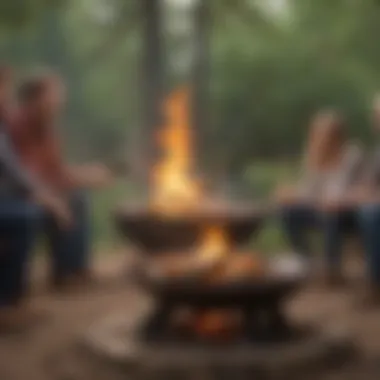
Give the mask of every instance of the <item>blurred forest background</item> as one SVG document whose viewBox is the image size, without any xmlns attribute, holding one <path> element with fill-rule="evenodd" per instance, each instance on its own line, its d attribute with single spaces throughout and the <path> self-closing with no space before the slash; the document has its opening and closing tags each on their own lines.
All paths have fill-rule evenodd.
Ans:
<svg viewBox="0 0 380 380">
<path fill-rule="evenodd" d="M 21 76 L 35 67 L 49 66 L 60 71 L 67 82 L 70 96 L 63 128 L 67 142 L 67 155 L 71 161 L 98 160 L 111 164 L 122 159 L 133 163 L 141 157 L 149 129 L 144 128 L 144 102 L 148 101 L 143 82 L 148 80 L 141 71 L 141 60 L 148 45 L 154 50 L 160 43 L 165 61 L 165 90 L 190 79 L 188 68 L 192 56 L 201 56 L 210 91 L 202 101 L 205 116 L 199 136 L 202 158 L 209 173 L 229 184 L 242 183 L 252 196 L 267 197 L 276 182 L 293 174 L 302 148 L 310 116 L 321 107 L 336 107 L 346 114 L 352 136 L 370 145 L 370 107 L 374 94 L 380 90 L 380 45 L 377 40 L 380 33 L 380 1 L 373 0 L 162 0 L 162 40 L 156 30 L 147 28 L 146 21 L 158 9 L 147 9 L 157 0 L 5 0 L 0 2 L 0 59 L 15 66 Z M 133 178 L 124 179 L 111 190 L 95 195 L 95 222 L 97 240 L 107 244 L 110 240 L 109 209 L 121 198 L 133 197 Z M 272 231 L 262 238 L 271 244 L 276 241 Z M 162 63 L 151 61 L 153 70 Z"/>
</svg>

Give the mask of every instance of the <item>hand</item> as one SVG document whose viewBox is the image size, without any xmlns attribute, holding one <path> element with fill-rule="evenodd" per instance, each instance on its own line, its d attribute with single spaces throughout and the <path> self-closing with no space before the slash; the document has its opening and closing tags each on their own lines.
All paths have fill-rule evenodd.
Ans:
<svg viewBox="0 0 380 380">
<path fill-rule="evenodd" d="M 275 198 L 278 203 L 283 204 L 291 204 L 296 202 L 297 200 L 297 196 L 296 192 L 293 187 L 289 186 L 280 186 L 275 193 Z"/>
<path fill-rule="evenodd" d="M 335 197 L 331 197 L 329 198 L 324 198 L 320 204 L 320 209 L 321 207 L 322 211 L 329 212 L 335 212 L 340 210 L 346 206 L 346 202 L 343 199 Z"/>
<path fill-rule="evenodd" d="M 110 170 L 103 165 L 93 164 L 91 165 L 84 165 L 73 169 L 73 175 L 77 178 L 77 182 L 81 183 L 84 186 L 95 188 L 103 187 L 109 184 L 113 179 L 113 177 Z"/>
<path fill-rule="evenodd" d="M 368 203 L 372 203 L 370 202 L 376 201 L 376 197 L 374 195 L 369 189 L 365 188 L 356 188 L 344 196 L 344 201 L 347 207 L 355 207 Z"/>
<path fill-rule="evenodd" d="M 86 174 L 89 184 L 93 187 L 100 187 L 107 186 L 113 179 L 111 172 L 106 166 L 102 165 L 91 165 L 86 168 Z"/>
<path fill-rule="evenodd" d="M 73 223 L 72 215 L 68 206 L 62 199 L 47 191 L 40 191 L 35 197 L 38 203 L 39 203 L 48 209 L 53 215 L 57 221 L 57 222 L 62 229 L 67 229 L 71 227 Z"/>
</svg>

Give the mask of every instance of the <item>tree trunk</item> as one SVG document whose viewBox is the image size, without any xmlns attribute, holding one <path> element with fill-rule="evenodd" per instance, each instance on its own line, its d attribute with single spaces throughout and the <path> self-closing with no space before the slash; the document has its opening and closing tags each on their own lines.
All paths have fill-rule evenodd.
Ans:
<svg viewBox="0 0 380 380">
<path fill-rule="evenodd" d="M 154 144 L 155 132 L 161 122 L 160 104 L 163 94 L 164 69 L 163 60 L 163 44 L 161 18 L 161 0 L 137 0 L 141 2 L 141 7 L 143 27 L 143 44 L 142 73 L 142 105 L 141 109 L 142 111 L 141 150 L 141 156 L 142 168 L 145 185 L 149 185 L 149 174 L 151 166 L 155 159 L 156 155 L 155 142 Z"/>
<path fill-rule="evenodd" d="M 45 11 L 39 25 L 38 36 L 34 50 L 40 61 L 55 70 L 61 75 L 69 90 L 70 95 L 67 100 L 67 105 L 64 120 L 65 127 L 62 132 L 67 140 L 67 144 L 68 154 L 82 160 L 87 157 L 90 152 L 83 148 L 83 140 L 77 130 L 76 125 L 79 121 L 85 124 L 90 122 L 89 114 L 87 113 L 86 104 L 84 101 L 85 97 L 83 94 L 84 85 L 82 67 L 70 58 L 70 45 L 65 37 L 65 31 L 61 13 L 62 10 L 56 6 L 49 6 Z"/>
<path fill-rule="evenodd" d="M 207 143 L 210 128 L 209 121 L 210 108 L 209 99 L 210 56 L 210 37 L 211 29 L 210 0 L 199 0 L 195 8 L 194 47 L 194 58 L 192 71 L 192 119 L 194 131 L 194 145 L 196 149 L 197 165 L 198 172 L 208 174 L 207 150 L 210 148 Z"/>
</svg>

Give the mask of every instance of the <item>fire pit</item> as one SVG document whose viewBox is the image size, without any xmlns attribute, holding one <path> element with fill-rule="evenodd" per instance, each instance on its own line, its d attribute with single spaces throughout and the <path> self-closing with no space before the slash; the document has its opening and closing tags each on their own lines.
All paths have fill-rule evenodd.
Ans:
<svg viewBox="0 0 380 380">
<path fill-rule="evenodd" d="M 244 248 L 253 234 L 257 232 L 266 215 L 265 208 L 246 203 L 232 204 L 227 200 L 217 200 L 205 194 L 198 179 L 193 176 L 192 146 L 188 110 L 188 91 L 179 91 L 171 96 L 165 106 L 168 121 L 161 130 L 158 141 L 163 154 L 153 169 L 152 182 L 152 195 L 147 205 L 127 205 L 120 208 L 115 215 L 119 229 L 139 250 L 146 259 L 141 268 L 137 271 L 139 284 L 157 300 L 157 306 L 143 329 L 143 335 L 150 340 L 173 338 L 182 339 L 176 331 L 172 320 L 178 312 L 186 308 L 193 322 L 188 322 L 188 337 L 198 340 L 202 324 L 210 325 L 210 319 L 222 327 L 225 316 L 234 314 L 240 322 L 235 334 L 236 339 L 253 340 L 266 336 L 281 339 L 291 331 L 282 311 L 282 300 L 298 288 L 303 276 L 303 269 L 299 264 L 296 270 L 289 274 L 271 262 L 266 262 Z"/>
<path fill-rule="evenodd" d="M 134 274 L 137 286 L 154 300 L 154 305 L 149 311 L 135 318 L 133 323 L 129 324 L 122 321 L 120 327 L 112 326 L 110 333 L 117 339 L 117 344 L 101 345 L 103 354 L 113 357 L 115 348 L 122 346 L 121 361 L 130 360 L 140 368 L 160 366 L 168 369 L 199 365 L 208 367 L 247 370 L 267 364 L 269 368 L 278 367 L 271 357 L 286 363 L 313 358 L 324 358 L 331 349 L 331 341 L 312 330 L 294 326 L 285 313 L 285 303 L 303 282 L 306 272 L 300 260 L 295 257 L 265 259 L 247 247 L 251 237 L 258 231 L 267 214 L 266 208 L 248 204 L 232 204 L 227 200 L 216 200 L 205 195 L 198 180 L 192 176 L 193 168 L 190 130 L 187 112 L 187 92 L 181 91 L 169 98 L 165 108 L 169 120 L 162 130 L 159 139 L 163 154 L 152 173 L 152 198 L 144 205 L 123 205 L 116 211 L 115 218 L 118 229 L 136 248 L 142 258 Z M 104 341 L 104 336 L 97 337 L 102 328 L 97 328 L 92 336 L 90 345 L 99 349 L 99 342 Z"/>
</svg>

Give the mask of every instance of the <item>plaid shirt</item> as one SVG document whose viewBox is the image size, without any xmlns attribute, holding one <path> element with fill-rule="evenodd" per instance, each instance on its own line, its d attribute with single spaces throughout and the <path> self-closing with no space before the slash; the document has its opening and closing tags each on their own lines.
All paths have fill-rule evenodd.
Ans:
<svg viewBox="0 0 380 380">
<path fill-rule="evenodd" d="M 58 134 L 53 126 L 49 126 L 44 128 L 40 128 L 35 125 L 23 115 L 20 112 L 14 119 L 11 124 L 10 130 L 10 134 L 17 153 L 21 161 L 29 170 L 35 176 L 47 186 L 57 190 L 64 190 L 68 185 L 65 174 L 65 167 L 62 158 Z"/>
<path fill-rule="evenodd" d="M 8 134 L 5 123 L 0 123 L 0 198 L 10 198 L 22 196 L 28 196 L 30 193 L 38 191 L 40 185 L 30 173 L 22 164 L 14 149 L 14 147 Z"/>
</svg>

